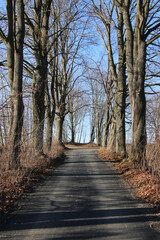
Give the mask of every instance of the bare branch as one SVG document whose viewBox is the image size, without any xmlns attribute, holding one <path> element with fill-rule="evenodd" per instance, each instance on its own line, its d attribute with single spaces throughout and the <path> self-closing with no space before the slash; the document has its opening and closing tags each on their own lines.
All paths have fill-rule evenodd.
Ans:
<svg viewBox="0 0 160 240">
<path fill-rule="evenodd" d="M 25 19 L 26 23 L 28 26 L 32 34 L 34 31 L 34 26 L 32 22 L 26 13 L 25 11 Z"/>
<path fill-rule="evenodd" d="M 145 37 L 146 39 L 149 35 L 151 33 L 155 30 L 159 28 L 160 26 L 160 22 L 148 30 L 146 34 L 145 33 Z"/>
<path fill-rule="evenodd" d="M 146 43 L 147 47 L 149 44 L 152 44 L 152 42 L 159 38 L 160 38 L 160 33 L 156 35 L 148 40 Z"/>
<path fill-rule="evenodd" d="M 4 44 L 6 45 L 7 43 L 7 38 L 4 33 L 2 29 L 0 27 L 0 37 Z"/>
</svg>

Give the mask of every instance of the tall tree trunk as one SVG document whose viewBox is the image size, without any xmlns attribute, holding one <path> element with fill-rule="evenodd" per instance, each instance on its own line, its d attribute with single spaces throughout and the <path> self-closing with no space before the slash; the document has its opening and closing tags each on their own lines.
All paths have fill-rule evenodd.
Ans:
<svg viewBox="0 0 160 240">
<path fill-rule="evenodd" d="M 46 94 L 45 92 L 46 96 L 46 122 L 47 126 L 46 135 L 46 146 L 48 151 L 52 150 L 51 149 L 52 144 L 53 128 L 53 124 L 55 116 L 55 105 L 52 101 L 52 106 L 51 108 L 51 103 L 48 87 L 46 84 Z"/>
<path fill-rule="evenodd" d="M 59 111 L 58 112 L 56 107 L 55 123 L 55 136 L 54 140 L 55 144 L 60 145 L 62 145 L 62 138 L 63 126 L 64 118 L 59 115 L 61 114 L 57 114 Z"/>
<path fill-rule="evenodd" d="M 7 117 L 5 113 L 4 114 L 4 109 L 2 109 L 2 121 L 3 131 L 4 137 L 3 135 L 4 139 L 4 143 L 6 146 L 7 140 L 7 125 L 8 125 L 10 124 L 7 124 L 7 120 L 6 117 L 9 118 L 9 114 L 7 110 Z"/>
<path fill-rule="evenodd" d="M 33 77 L 32 92 L 33 117 L 33 139 L 34 147 L 35 151 L 39 154 L 43 154 L 43 133 L 44 129 L 45 111 L 45 92 L 47 81 L 48 62 L 47 61 L 48 49 L 47 51 L 48 33 L 48 29 L 50 13 L 51 4 L 51 0 L 44 0 L 42 5 L 42 0 L 35 0 L 34 5 L 34 20 L 35 22 L 34 29 L 32 29 L 33 38 L 34 42 L 34 55 L 36 60 L 36 64 L 37 64 L 35 73 Z"/>
<path fill-rule="evenodd" d="M 116 124 L 114 119 L 112 117 L 112 121 L 110 127 L 109 135 L 107 145 L 107 150 L 109 150 L 115 152 L 116 152 Z"/>
<path fill-rule="evenodd" d="M 73 129 L 71 132 L 71 142 L 74 143 L 75 143 L 75 133 Z"/>
<path fill-rule="evenodd" d="M 7 12 L 8 24 L 8 35 L 6 44 L 7 50 L 7 62 L 8 72 L 8 76 L 10 87 L 11 90 L 12 88 L 12 87 L 14 79 L 14 39 L 15 25 L 14 20 L 15 22 L 14 15 L 14 10 L 13 1 L 11 0 L 7 0 L 6 3 Z M 10 98 L 10 103 L 9 101 L 10 107 L 10 120 L 9 131 L 9 135 L 11 135 L 11 132 L 13 123 L 13 119 L 14 113 L 13 115 L 14 110 L 12 98 Z"/>
<path fill-rule="evenodd" d="M 125 140 L 125 87 L 126 82 L 125 79 L 125 66 L 124 61 L 125 63 L 124 52 L 123 31 L 123 22 L 122 13 L 118 18 L 118 28 L 117 32 L 118 44 L 118 52 L 119 56 L 118 65 L 118 73 L 117 75 L 115 63 L 114 62 L 112 48 L 111 44 L 110 27 L 106 27 L 108 35 L 107 41 L 108 43 L 108 49 L 109 61 L 113 78 L 115 94 L 114 99 L 115 97 L 115 104 L 114 108 L 115 108 L 114 112 L 115 116 L 115 121 L 116 127 L 115 125 L 116 131 L 116 152 L 125 155 L 126 151 Z M 112 135 L 111 138 L 113 138 Z"/>
<path fill-rule="evenodd" d="M 144 32 L 144 27 L 142 19 L 142 14 L 140 17 L 140 7 L 143 3 L 138 1 L 137 6 L 137 10 L 134 27 L 134 33 L 132 28 L 129 10 L 129 1 L 126 1 L 123 10 L 123 14 L 126 32 L 125 31 L 126 41 L 126 61 L 128 78 L 129 90 L 130 99 L 131 103 L 132 125 L 132 133 L 131 154 L 134 162 L 135 162 L 142 166 L 145 157 L 146 141 L 146 103 L 144 90 L 145 74 L 146 52 L 146 46 Z M 148 2 L 146 6 L 150 3 Z"/>
<path fill-rule="evenodd" d="M 71 111 L 73 112 L 70 112 L 70 116 L 71 126 L 71 142 L 74 143 L 75 143 L 75 132 L 74 119 L 73 108 L 71 107 L 72 108 Z"/>
<path fill-rule="evenodd" d="M 90 139 L 90 143 L 94 143 L 95 137 L 95 126 L 93 124 L 91 127 Z"/>
<path fill-rule="evenodd" d="M 47 123 L 46 138 L 46 146 L 48 151 L 52 150 L 51 149 L 52 143 L 53 129 L 53 118 L 49 117 L 48 119 L 47 117 Z"/>
<path fill-rule="evenodd" d="M 101 139 L 100 141 L 101 136 L 100 127 L 100 116 L 99 109 L 96 115 L 96 141 L 98 146 L 102 145 L 101 144 Z"/>
<path fill-rule="evenodd" d="M 21 135 L 23 123 L 23 111 L 24 109 L 22 95 L 22 90 L 23 68 L 23 54 L 24 30 L 25 26 L 24 25 L 24 5 L 22 0 L 16 0 L 17 18 L 16 35 L 14 53 L 14 77 L 12 86 L 11 91 L 11 96 L 13 104 L 13 115 L 12 128 L 10 134 L 11 134 L 10 139 L 11 139 L 10 146 L 9 168 L 12 169 L 18 169 L 20 166 L 20 153 L 21 139 Z"/>
<path fill-rule="evenodd" d="M 0 125 L 0 147 L 4 146 L 4 140 L 2 130 L 1 123 Z"/>
<path fill-rule="evenodd" d="M 137 70 L 138 68 L 137 74 L 134 74 L 135 90 L 134 96 L 133 99 L 133 105 L 132 110 L 133 108 L 132 117 L 132 156 L 134 156 L 134 160 L 142 166 L 144 163 L 146 148 L 146 103 L 144 87 L 145 76 L 145 72 L 146 52 L 146 47 L 145 42 L 141 41 L 139 41 L 138 45 L 139 45 L 138 49 L 137 64 Z"/>
<path fill-rule="evenodd" d="M 43 78 L 42 80 L 41 72 L 40 74 L 38 69 L 37 71 L 38 73 L 35 73 L 33 80 L 32 89 L 32 96 L 33 114 L 33 145 L 35 152 L 37 152 L 39 154 L 43 154 L 43 136 L 44 124 L 45 108 L 44 101 L 45 83 Z"/>
<path fill-rule="evenodd" d="M 117 85 L 115 82 L 116 87 L 115 94 L 115 99 L 116 119 L 116 152 L 119 153 L 124 156 L 126 155 L 126 150 L 125 131 L 125 109 L 126 89 L 126 85 L 125 68 L 126 70 L 125 63 L 125 57 L 124 42 L 123 37 L 124 39 L 123 32 L 123 16 L 121 12 L 120 11 L 119 16 L 117 13 L 118 23 L 117 35 L 118 47 L 118 53 L 119 57 L 118 62 L 118 68 Z"/>
<path fill-rule="evenodd" d="M 106 111 L 105 116 L 106 114 L 105 119 L 105 123 L 103 127 L 102 138 L 102 147 L 106 147 L 107 145 L 108 136 L 109 132 L 110 119 L 109 112 L 109 103 L 110 102 L 106 103 L 106 109 L 105 107 Z"/>
</svg>

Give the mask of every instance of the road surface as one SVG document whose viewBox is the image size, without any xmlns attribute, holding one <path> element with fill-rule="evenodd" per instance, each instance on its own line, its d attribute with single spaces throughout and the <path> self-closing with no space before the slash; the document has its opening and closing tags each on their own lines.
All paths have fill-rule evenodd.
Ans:
<svg viewBox="0 0 160 240">
<path fill-rule="evenodd" d="M 160 239 L 160 234 L 149 227 L 149 223 L 154 222 L 154 215 L 150 212 L 150 208 L 139 200 L 131 196 L 131 193 L 124 181 L 117 175 L 113 168 L 111 163 L 100 160 L 96 153 L 96 149 L 90 149 L 76 148 L 67 151 L 65 160 L 44 183 L 40 184 L 33 193 L 29 194 L 23 202 L 23 206 L 10 220 L 5 226 L 1 227 L 0 235 L 0 239 L 31 240 L 49 240 L 53 239 L 58 240 L 77 240 L 81 239 L 110 240 L 156 240 Z"/>
</svg>

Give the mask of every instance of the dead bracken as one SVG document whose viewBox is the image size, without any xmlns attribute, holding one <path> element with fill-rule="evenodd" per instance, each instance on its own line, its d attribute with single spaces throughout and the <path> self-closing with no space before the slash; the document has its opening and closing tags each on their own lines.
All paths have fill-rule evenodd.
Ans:
<svg viewBox="0 0 160 240">
<path fill-rule="evenodd" d="M 51 174 L 57 161 L 58 161 L 63 158 L 64 148 L 61 146 L 56 146 L 54 149 L 54 146 L 50 152 L 46 152 L 45 156 L 34 155 L 29 152 L 29 150 L 26 152 L 22 152 L 21 155 L 21 169 L 17 170 L 5 170 L 7 169 L 3 166 L 7 166 L 7 159 L 6 154 L 4 154 L 0 155 L 0 167 L 1 171 L 0 176 L 0 215 L 3 216 L 14 207 L 13 203 L 21 197 L 24 193 L 29 192 L 34 185 L 38 182 L 43 180 L 44 179 L 50 174 Z"/>
</svg>

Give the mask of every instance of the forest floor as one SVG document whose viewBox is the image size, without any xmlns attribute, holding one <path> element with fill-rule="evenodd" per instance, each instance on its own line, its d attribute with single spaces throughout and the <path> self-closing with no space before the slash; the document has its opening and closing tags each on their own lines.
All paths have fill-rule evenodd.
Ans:
<svg viewBox="0 0 160 240">
<path fill-rule="evenodd" d="M 156 214 L 160 216 L 160 178 L 159 177 L 152 174 L 147 171 L 143 170 L 139 168 L 135 168 L 129 158 L 125 159 L 124 160 L 121 156 L 114 153 L 108 151 L 103 148 L 99 148 L 99 156 L 106 161 L 108 161 L 112 162 L 115 168 L 119 175 L 120 175 L 129 183 L 130 187 L 134 188 L 137 196 L 141 198 L 154 207 L 158 209 L 158 213 Z"/>
</svg>

